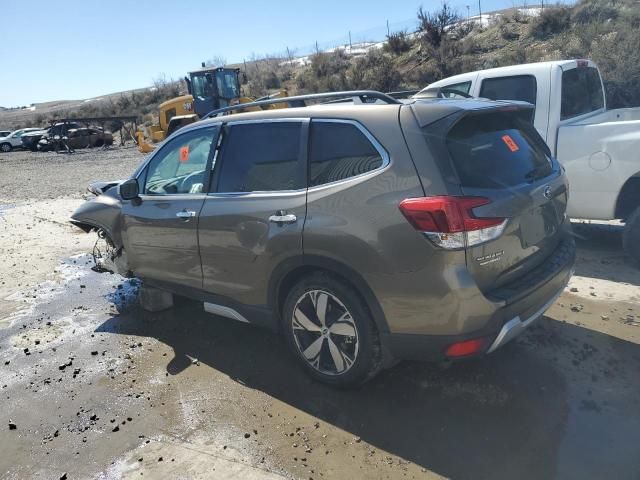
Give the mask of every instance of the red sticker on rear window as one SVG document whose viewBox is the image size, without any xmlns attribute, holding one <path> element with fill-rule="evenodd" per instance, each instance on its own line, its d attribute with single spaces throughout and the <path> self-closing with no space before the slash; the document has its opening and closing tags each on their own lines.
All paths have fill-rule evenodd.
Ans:
<svg viewBox="0 0 640 480">
<path fill-rule="evenodd" d="M 514 141 L 510 135 L 505 135 L 501 137 L 503 141 L 510 150 L 512 152 L 516 152 L 520 149 L 519 148 L 515 141 Z"/>
<path fill-rule="evenodd" d="M 187 146 L 185 146 L 180 148 L 180 153 L 179 158 L 180 162 L 184 163 L 188 161 L 189 155 L 189 147 Z"/>
</svg>

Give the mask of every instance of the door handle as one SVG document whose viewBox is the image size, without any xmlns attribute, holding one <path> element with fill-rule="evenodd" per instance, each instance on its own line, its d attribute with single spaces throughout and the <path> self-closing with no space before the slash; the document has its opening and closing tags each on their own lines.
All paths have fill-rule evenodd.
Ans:
<svg viewBox="0 0 640 480">
<path fill-rule="evenodd" d="M 187 210 L 183 210 L 176 213 L 176 217 L 188 219 L 196 216 L 196 212 L 195 211 Z"/>
<path fill-rule="evenodd" d="M 280 223 L 278 224 L 287 223 L 293 223 L 297 221 L 297 219 L 296 215 L 292 214 L 285 214 L 281 215 L 277 214 L 279 215 L 273 215 L 269 217 L 269 221 L 273 223 Z"/>
</svg>

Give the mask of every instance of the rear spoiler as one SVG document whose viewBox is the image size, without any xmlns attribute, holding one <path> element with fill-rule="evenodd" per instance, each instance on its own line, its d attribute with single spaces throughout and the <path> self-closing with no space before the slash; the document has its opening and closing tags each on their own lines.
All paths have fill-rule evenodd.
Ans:
<svg viewBox="0 0 640 480">
<path fill-rule="evenodd" d="M 515 112 L 518 111 L 526 112 L 527 118 L 533 121 L 533 117 L 535 110 L 535 106 L 527 102 L 517 101 L 495 101 L 482 98 L 454 99 L 428 98 L 415 98 L 411 106 L 420 127 L 424 127 L 455 113 L 462 113 L 468 115 L 478 114 L 493 110 L 498 110 Z"/>
</svg>

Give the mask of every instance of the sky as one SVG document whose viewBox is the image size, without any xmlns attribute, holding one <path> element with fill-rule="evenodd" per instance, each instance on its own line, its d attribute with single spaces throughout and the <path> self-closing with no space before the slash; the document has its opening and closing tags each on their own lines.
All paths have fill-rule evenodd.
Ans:
<svg viewBox="0 0 640 480">
<path fill-rule="evenodd" d="M 321 47 L 346 38 L 350 30 L 355 40 L 384 33 L 386 21 L 399 29 L 414 22 L 416 9 L 421 5 L 428 11 L 441 7 L 441 0 L 324 0 L 315 2 L 300 0 L 223 2 L 212 0 L 114 0 L 101 2 L 96 0 L 31 0 L 2 2 L 0 6 L 0 44 L 4 53 L 3 67 L 0 71 L 0 106 L 9 107 L 54 100 L 82 99 L 150 85 L 161 75 L 176 79 L 199 67 L 201 62 L 221 56 L 231 63 L 270 53 L 284 52 L 287 47 L 301 51 L 318 41 Z M 525 0 L 481 0 L 484 12 L 523 4 Z M 466 16 L 468 4 L 472 16 L 478 12 L 478 0 L 451 0 L 450 4 Z"/>
</svg>

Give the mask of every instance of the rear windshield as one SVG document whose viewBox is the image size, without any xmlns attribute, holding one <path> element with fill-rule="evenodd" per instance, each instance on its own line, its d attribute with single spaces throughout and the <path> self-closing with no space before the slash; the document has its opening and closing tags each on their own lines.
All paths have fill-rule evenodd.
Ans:
<svg viewBox="0 0 640 480">
<path fill-rule="evenodd" d="M 494 113 L 467 116 L 457 123 L 448 133 L 446 142 L 449 153 L 462 186 L 482 188 L 499 188 L 534 182 L 551 174 L 553 169 L 549 149 L 534 128 L 520 116 L 507 112 L 492 112 Z"/>
</svg>

